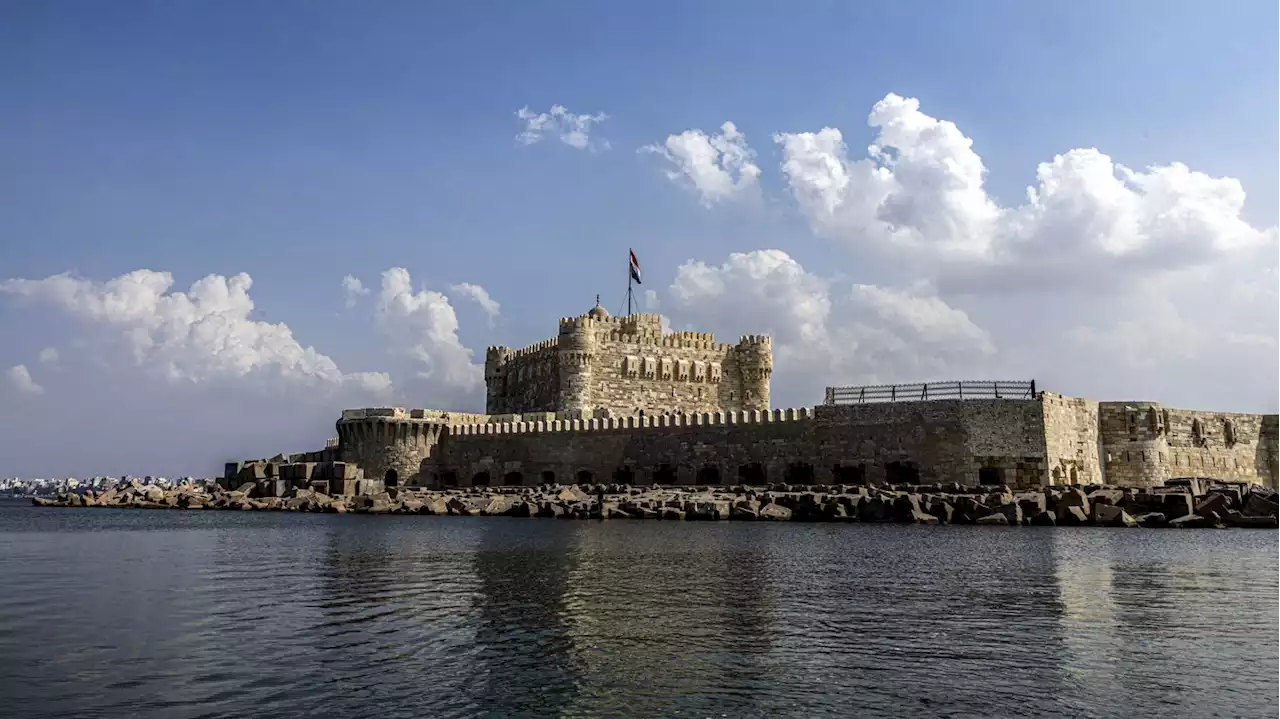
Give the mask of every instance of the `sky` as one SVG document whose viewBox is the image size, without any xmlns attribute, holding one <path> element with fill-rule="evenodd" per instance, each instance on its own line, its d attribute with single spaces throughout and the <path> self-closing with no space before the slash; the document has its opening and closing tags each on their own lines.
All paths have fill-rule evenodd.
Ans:
<svg viewBox="0 0 1280 719">
<path fill-rule="evenodd" d="M 485 347 L 522 346 L 556 335 L 558 318 L 587 312 L 598 293 L 610 311 L 625 310 L 627 248 L 640 258 L 639 310 L 661 313 L 671 329 L 774 336 L 773 406 L 813 406 L 827 385 L 978 379 L 1037 380 L 1039 388 L 1092 399 L 1157 401 L 1183 408 L 1275 413 L 1278 408 L 1278 11 L 1275 2 L 691 3 L 306 2 L 70 2 L 43 0 L 0 5 L 0 415 L 0 476 L 218 475 L 223 461 L 321 448 L 343 407 L 396 406 L 482 411 Z"/>
</svg>

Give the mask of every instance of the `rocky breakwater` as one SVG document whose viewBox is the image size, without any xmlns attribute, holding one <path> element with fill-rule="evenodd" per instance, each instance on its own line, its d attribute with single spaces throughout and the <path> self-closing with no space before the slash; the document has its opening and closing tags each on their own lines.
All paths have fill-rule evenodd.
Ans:
<svg viewBox="0 0 1280 719">
<path fill-rule="evenodd" d="M 299 511 L 343 513 L 534 517 L 592 519 L 872 522 L 931 524 L 1209 528 L 1214 527 L 1277 528 L 1277 493 L 1259 486 L 1194 482 L 1144 490 L 1102 486 L 1052 487 L 1018 493 L 1004 487 L 962 487 L 958 485 L 927 485 L 886 487 L 844 486 L 688 487 L 607 485 L 473 488 L 442 490 L 370 487 L 369 493 L 333 496 L 317 489 L 293 487 L 278 494 L 262 483 L 246 482 L 234 490 L 185 486 L 167 489 L 136 484 L 103 492 L 65 493 L 54 499 L 32 499 L 38 506 Z"/>
</svg>

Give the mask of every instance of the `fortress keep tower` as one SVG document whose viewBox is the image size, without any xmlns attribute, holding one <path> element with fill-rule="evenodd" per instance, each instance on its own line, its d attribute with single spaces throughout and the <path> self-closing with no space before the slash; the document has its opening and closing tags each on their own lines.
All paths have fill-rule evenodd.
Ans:
<svg viewBox="0 0 1280 719">
<path fill-rule="evenodd" d="M 581 419 L 642 414 L 654 415 L 742 410 L 768 410 L 772 357 L 771 339 L 764 336 L 745 336 L 735 345 L 718 343 L 710 333 L 687 332 L 663 333 L 658 314 L 636 314 L 614 317 L 598 304 L 585 314 L 560 319 L 558 337 L 516 350 L 491 346 L 486 357 L 487 412 L 491 414 L 554 412 Z"/>
</svg>

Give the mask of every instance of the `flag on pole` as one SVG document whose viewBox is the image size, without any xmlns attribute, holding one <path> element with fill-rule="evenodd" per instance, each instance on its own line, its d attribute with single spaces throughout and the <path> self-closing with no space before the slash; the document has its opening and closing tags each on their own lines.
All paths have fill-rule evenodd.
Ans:
<svg viewBox="0 0 1280 719">
<path fill-rule="evenodd" d="M 633 251 L 629 250 L 630 260 L 630 274 L 633 280 L 638 284 L 642 284 L 640 273 L 640 266 L 637 258 Z"/>
</svg>

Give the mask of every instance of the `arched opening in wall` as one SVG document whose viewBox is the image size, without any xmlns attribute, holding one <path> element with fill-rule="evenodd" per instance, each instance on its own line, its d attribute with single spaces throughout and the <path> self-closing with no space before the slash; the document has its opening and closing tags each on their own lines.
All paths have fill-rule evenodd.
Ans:
<svg viewBox="0 0 1280 719">
<path fill-rule="evenodd" d="M 918 484 L 920 476 L 918 468 L 914 462 L 908 461 L 894 461 L 886 463 L 886 481 L 890 484 Z M 980 471 L 980 483 L 981 481 L 981 469 Z"/>
<path fill-rule="evenodd" d="M 1191 430 L 1192 430 L 1193 445 L 1202 447 L 1206 444 L 1202 422 L 1197 418 L 1193 419 Z"/>
<path fill-rule="evenodd" d="M 393 488 L 398 486 L 398 472 L 393 468 L 386 471 L 383 478 L 385 487 Z"/>
<path fill-rule="evenodd" d="M 632 484 L 635 478 L 635 472 L 630 466 L 622 466 L 615 469 L 613 476 L 613 481 L 620 484 Z"/>
<path fill-rule="evenodd" d="M 865 485 L 867 482 L 867 475 L 865 463 L 860 463 L 855 466 L 838 464 L 833 466 L 832 472 L 835 483 L 842 484 Z"/>
<path fill-rule="evenodd" d="M 1061 467 L 1054 467 L 1051 473 L 1052 480 L 1052 484 L 1058 485 L 1063 483 L 1063 472 Z"/>
<path fill-rule="evenodd" d="M 758 462 L 741 465 L 738 470 L 739 482 L 745 485 L 763 485 L 767 483 L 767 475 L 762 465 Z"/>
<path fill-rule="evenodd" d="M 814 467 L 810 464 L 806 463 L 791 463 L 786 468 L 784 474 L 784 481 L 789 484 L 813 484 L 815 477 Z"/>
<path fill-rule="evenodd" d="M 488 471 L 482 471 L 473 475 L 472 482 L 472 486 L 490 486 L 490 475 Z"/>
<path fill-rule="evenodd" d="M 1078 475 L 1077 468 L 1073 466 L 1070 469 L 1069 474 L 1070 484 L 1074 485 L 1078 484 Z"/>
<path fill-rule="evenodd" d="M 522 472 L 516 471 L 508 472 L 504 475 L 503 482 L 504 486 L 521 486 L 523 483 L 523 476 Z"/>
<path fill-rule="evenodd" d="M 1235 425 L 1231 419 L 1225 419 L 1223 422 L 1223 435 L 1224 441 L 1227 447 L 1232 447 L 1236 444 L 1237 440 Z"/>
<path fill-rule="evenodd" d="M 588 484 L 593 482 L 593 473 L 587 470 L 579 470 L 576 475 L 576 480 L 578 484 Z"/>
<path fill-rule="evenodd" d="M 653 473 L 655 483 L 662 485 L 673 485 L 677 483 L 677 470 L 667 463 L 662 463 Z"/>
<path fill-rule="evenodd" d="M 457 487 L 458 485 L 457 473 L 454 471 L 446 471 L 441 476 L 441 484 L 445 487 Z"/>
<path fill-rule="evenodd" d="M 981 467 L 978 472 L 980 485 L 999 485 L 1004 484 L 1002 475 L 1003 473 L 1000 468 L 988 467 Z M 1060 469 L 1054 470 L 1060 474 Z"/>
<path fill-rule="evenodd" d="M 554 471 L 543 471 L 541 474 L 541 482 L 544 484 L 556 484 L 556 475 Z"/>
<path fill-rule="evenodd" d="M 721 483 L 721 476 L 719 468 L 713 465 L 706 465 L 699 469 L 696 474 L 695 480 L 698 485 L 717 485 Z"/>
</svg>

